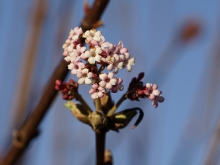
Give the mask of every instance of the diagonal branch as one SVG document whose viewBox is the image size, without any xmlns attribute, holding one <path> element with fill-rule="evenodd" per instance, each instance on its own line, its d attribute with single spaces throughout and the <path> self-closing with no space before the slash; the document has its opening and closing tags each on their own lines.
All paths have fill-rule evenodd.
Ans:
<svg viewBox="0 0 220 165">
<path fill-rule="evenodd" d="M 66 63 L 63 59 L 51 76 L 48 82 L 47 87 L 43 94 L 41 99 L 37 106 L 34 110 L 33 112 L 23 124 L 19 131 L 15 131 L 14 136 L 13 143 L 5 157 L 0 161 L 0 165 L 11 165 L 15 163 L 19 157 L 28 146 L 30 142 L 37 134 L 37 129 L 40 123 L 44 117 L 46 113 L 57 93 L 57 92 L 54 88 L 54 83 L 56 79 L 64 80 L 68 72 L 67 65 L 67 61 Z M 92 25 L 99 20 L 107 5 L 109 1 L 110 0 L 96 0 L 93 5 L 93 6 L 85 16 L 82 21 L 81 26 L 84 32 L 85 31 L 90 29 L 94 26 Z"/>
</svg>

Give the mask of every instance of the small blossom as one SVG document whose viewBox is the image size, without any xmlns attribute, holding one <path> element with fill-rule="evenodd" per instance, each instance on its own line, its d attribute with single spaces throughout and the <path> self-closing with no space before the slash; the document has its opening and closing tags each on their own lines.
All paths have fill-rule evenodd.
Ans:
<svg viewBox="0 0 220 165">
<path fill-rule="evenodd" d="M 76 47 L 76 45 L 81 44 L 81 41 L 79 39 L 79 35 L 83 34 L 82 33 L 82 29 L 78 27 L 74 28 L 74 29 L 70 31 L 68 38 L 63 45 L 64 53 L 63 51 L 63 56 L 69 56 L 73 51 Z M 69 58 L 65 58 L 66 61 L 69 62 Z"/>
<path fill-rule="evenodd" d="M 120 56 L 120 61 L 121 61 L 118 66 L 118 68 L 123 69 L 125 66 L 129 72 L 132 70 L 131 66 L 134 65 L 134 58 L 130 58 L 130 54 L 126 52 L 126 51 L 123 51 L 127 53 L 125 53 L 120 55 L 119 58 Z"/>
<path fill-rule="evenodd" d="M 71 70 L 72 75 L 73 74 L 77 74 L 77 72 L 81 72 L 81 71 L 85 66 L 85 64 L 81 62 L 73 62 L 75 63 L 71 63 L 68 65 L 68 69 Z"/>
<path fill-rule="evenodd" d="M 86 48 L 87 47 L 83 47 L 79 44 L 75 47 L 77 48 L 73 48 L 71 44 L 68 48 L 68 55 L 63 59 L 66 60 L 67 62 L 71 62 L 75 63 L 73 62 L 79 61 L 81 54 L 85 52 Z"/>
<path fill-rule="evenodd" d="M 114 77 L 114 73 L 110 72 L 108 74 L 104 73 L 99 75 L 99 76 L 101 80 L 99 84 L 101 87 L 104 87 L 108 89 L 112 89 L 112 86 L 115 85 L 116 85 L 117 81 L 118 80 Z"/>
<path fill-rule="evenodd" d="M 74 42 L 78 40 L 79 39 L 79 35 L 83 33 L 82 29 L 78 27 L 76 27 L 72 30 L 71 30 L 68 38 L 73 40 Z"/>
<path fill-rule="evenodd" d="M 123 43 L 121 41 L 117 44 L 119 45 L 114 45 L 114 49 L 113 54 L 120 54 L 120 51 L 123 47 Z"/>
<path fill-rule="evenodd" d="M 93 73 L 92 72 L 88 72 L 90 71 L 86 68 L 85 68 L 81 70 L 78 70 L 77 73 L 77 77 L 79 78 L 78 83 L 81 84 L 85 84 L 83 83 L 87 84 L 91 84 L 92 83 L 91 78 L 93 77 Z"/>
<path fill-rule="evenodd" d="M 96 83 L 92 85 L 92 87 L 89 92 L 91 94 L 91 98 L 93 99 L 102 98 L 104 95 L 105 89 L 97 84 L 98 83 Z"/>
<path fill-rule="evenodd" d="M 83 37 L 86 38 L 86 43 L 88 43 L 93 46 L 101 45 L 105 40 L 104 36 L 102 35 L 101 31 L 96 31 L 96 29 L 91 29 L 93 30 L 87 30 L 84 34 L 83 32 Z"/>
<path fill-rule="evenodd" d="M 113 44 L 108 42 L 105 42 L 101 44 L 101 47 L 102 51 L 106 53 L 106 55 L 111 55 L 111 54 L 114 50 L 114 45 Z"/>
<path fill-rule="evenodd" d="M 158 102 L 163 102 L 164 100 L 165 99 L 161 96 L 162 92 L 158 90 L 158 85 L 156 84 L 152 84 L 148 83 L 147 82 L 146 87 L 149 92 L 149 95 L 147 97 L 152 101 L 152 105 L 156 108 L 158 106 Z"/>
<path fill-rule="evenodd" d="M 97 48 L 90 49 L 90 51 L 86 51 L 83 56 L 84 58 L 88 58 L 88 60 L 87 61 L 91 64 L 95 64 L 95 62 L 100 62 L 101 61 L 101 57 L 100 54 L 102 51 L 100 47 L 95 47 Z"/>
<path fill-rule="evenodd" d="M 64 50 L 63 55 L 64 56 L 68 56 L 69 54 L 68 48 L 71 44 L 71 40 L 67 39 L 63 45 L 64 46 L 62 46 Z M 74 45 L 75 44 L 71 45 L 74 46 Z"/>
<path fill-rule="evenodd" d="M 79 44 L 75 47 L 77 48 L 73 50 L 72 56 L 79 56 L 83 53 L 85 52 L 86 48 L 87 47 L 84 47 Z"/>
<path fill-rule="evenodd" d="M 125 64 L 128 71 L 130 72 L 132 70 L 131 66 L 134 65 L 134 60 L 135 62 L 134 58 L 132 58 L 128 59 L 128 60 Z"/>
<path fill-rule="evenodd" d="M 108 56 L 105 60 L 106 63 L 109 64 L 107 67 L 108 70 L 113 71 L 113 73 L 117 73 L 119 68 L 120 68 L 120 66 L 119 62 L 120 64 L 119 57 L 117 54 L 112 55 L 114 56 Z"/>
<path fill-rule="evenodd" d="M 80 57 L 85 60 L 86 60 L 90 57 L 92 56 L 92 52 L 90 51 L 84 51 L 86 52 L 82 53 Z"/>
<path fill-rule="evenodd" d="M 123 81 L 120 77 L 119 79 L 118 77 L 117 82 L 115 86 L 114 84 L 111 90 L 114 94 L 115 93 L 119 90 L 121 91 L 125 88 L 124 87 L 122 84 Z"/>
</svg>

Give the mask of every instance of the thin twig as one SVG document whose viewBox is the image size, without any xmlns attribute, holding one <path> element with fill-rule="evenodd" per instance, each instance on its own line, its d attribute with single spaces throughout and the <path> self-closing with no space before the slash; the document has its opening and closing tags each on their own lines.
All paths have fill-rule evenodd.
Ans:
<svg viewBox="0 0 220 165">
<path fill-rule="evenodd" d="M 102 111 L 101 103 L 100 98 L 98 98 L 95 100 L 95 104 L 96 110 L 101 110 Z"/>
<path fill-rule="evenodd" d="M 205 161 L 204 165 L 213 165 L 216 160 L 215 157 L 216 159 L 217 152 L 219 149 L 220 129 L 220 121 L 219 119 L 216 127 L 216 128 L 212 137 L 211 140 L 209 148 L 208 147 L 207 157 Z"/>
<path fill-rule="evenodd" d="M 219 73 L 218 73 L 220 68 L 219 64 L 220 56 L 219 57 L 220 47 L 219 49 L 220 41 L 219 43 L 220 36 L 218 36 L 216 42 L 214 49 L 214 54 L 212 57 L 213 61 L 212 63 L 212 67 L 209 73 L 209 78 L 208 76 L 209 83 L 209 87 L 207 91 L 208 91 L 206 95 L 207 99 L 207 104 L 206 106 L 207 112 L 206 116 L 210 116 L 210 112 L 214 113 L 213 110 L 215 107 L 213 106 L 218 106 L 218 90 L 215 90 L 218 88 L 219 84 Z M 206 157 L 204 163 L 204 165 L 211 165 L 215 163 L 217 155 L 218 155 L 220 146 L 219 147 L 220 141 L 220 117 L 219 117 L 216 124 L 215 129 L 208 145 L 208 148 L 206 154 L 205 152 Z"/>
<path fill-rule="evenodd" d="M 37 129 L 39 125 L 46 113 L 57 93 L 57 92 L 54 88 L 54 83 L 56 79 L 64 80 L 68 72 L 67 66 L 67 62 L 63 60 L 61 62 L 55 70 L 48 82 L 47 86 L 39 103 L 27 120 L 24 123 L 21 128 L 17 132 L 13 143 L 5 157 L 0 162 L 1 165 L 11 165 L 15 163 L 19 157 L 27 147 L 32 139 L 36 136 Z M 86 15 L 82 21 L 81 26 L 83 30 L 84 31 L 88 30 L 92 28 L 93 24 L 99 20 L 109 1 L 110 0 L 96 0 L 93 6 Z"/>
<path fill-rule="evenodd" d="M 85 107 L 89 115 L 92 111 L 92 110 L 83 98 L 77 91 L 75 94 L 76 95 L 76 99 Z"/>
<path fill-rule="evenodd" d="M 114 114 L 114 113 L 124 100 L 126 100 L 126 94 L 122 95 L 118 102 L 112 107 L 108 114 L 108 116 L 110 116 Z"/>
<path fill-rule="evenodd" d="M 22 71 L 20 76 L 19 74 L 20 80 L 18 90 L 18 92 L 16 96 L 14 104 L 13 104 L 16 108 L 14 114 L 13 112 L 14 120 L 14 126 L 16 127 L 21 124 L 23 120 L 25 115 L 25 111 L 27 107 L 28 99 L 29 94 L 30 96 L 31 84 L 31 79 L 33 74 L 34 64 L 35 60 L 36 62 L 37 51 L 37 47 L 38 47 L 41 34 L 42 25 L 45 18 L 46 12 L 46 5 L 44 0 L 39 0 L 36 5 L 36 8 L 33 15 L 33 19 L 30 30 L 30 37 L 28 38 L 27 45 L 27 49 L 24 56 L 24 61 L 22 64 L 21 69 Z"/>
</svg>

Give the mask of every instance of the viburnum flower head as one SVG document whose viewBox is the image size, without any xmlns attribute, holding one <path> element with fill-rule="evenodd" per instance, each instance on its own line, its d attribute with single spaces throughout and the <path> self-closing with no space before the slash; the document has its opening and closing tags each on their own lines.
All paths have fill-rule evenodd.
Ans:
<svg viewBox="0 0 220 165">
<path fill-rule="evenodd" d="M 63 45 L 64 52 L 63 53 L 64 59 L 68 64 L 68 69 L 71 70 L 71 74 L 75 75 L 79 79 L 75 81 L 70 78 L 69 82 L 64 83 L 59 80 L 55 80 L 55 89 L 61 93 L 63 99 L 68 101 L 65 105 L 79 121 L 80 121 L 91 126 L 94 131 L 99 134 L 101 133 L 105 133 L 111 130 L 118 132 L 121 129 L 127 126 L 134 116 L 136 116 L 139 111 L 139 115 L 133 127 L 134 128 L 140 123 L 144 115 L 144 113 L 142 109 L 138 107 L 126 109 L 116 113 L 115 112 L 124 100 L 140 101 L 140 99 L 148 98 L 152 103 L 152 105 L 156 108 L 159 102 L 163 102 L 164 100 L 162 93 L 158 88 L 158 85 L 149 83 L 145 84 L 141 81 L 144 76 L 144 72 L 142 72 L 136 77 L 132 78 L 126 91 L 116 103 L 113 100 L 110 92 L 115 93 L 124 89 L 122 78 L 115 76 L 120 70 L 124 69 L 130 72 L 136 60 L 131 56 L 127 48 L 126 49 L 121 41 L 116 45 L 106 41 L 101 32 L 94 29 L 88 30 L 83 33 L 82 28 L 77 27 L 71 30 L 67 39 Z M 95 110 L 91 109 L 90 107 L 79 92 L 78 87 L 84 84 L 91 86 L 89 93 L 95 104 Z M 80 104 L 69 101 L 73 99 L 76 99 Z M 89 46 L 83 46 L 83 38 L 88 45 Z M 107 161 L 103 162 L 103 158 L 101 163 L 112 163 L 112 161 Z M 86 9 L 89 9 L 88 5 Z"/>
<path fill-rule="evenodd" d="M 93 84 L 93 85 L 90 91 L 91 97 L 94 99 L 102 97 L 105 90 L 109 90 L 115 93 L 119 90 L 123 90 L 124 86 L 122 84 L 123 80 L 120 78 L 116 78 L 115 75 L 121 69 L 127 68 L 129 72 L 132 70 L 132 65 L 134 65 L 134 58 L 131 58 L 127 48 L 124 47 L 121 41 L 116 45 L 104 40 L 106 39 L 104 37 L 100 31 L 96 31 L 96 29 L 87 30 L 87 31 L 83 33 L 82 28 L 77 27 L 70 31 L 69 35 L 63 46 L 64 51 L 63 54 L 65 61 L 69 62 L 68 68 L 72 74 L 77 76 L 78 80 L 78 84 Z M 81 34 L 85 41 L 88 45 L 88 49 L 82 44 L 80 38 Z M 104 73 L 105 68 L 111 72 Z"/>
</svg>

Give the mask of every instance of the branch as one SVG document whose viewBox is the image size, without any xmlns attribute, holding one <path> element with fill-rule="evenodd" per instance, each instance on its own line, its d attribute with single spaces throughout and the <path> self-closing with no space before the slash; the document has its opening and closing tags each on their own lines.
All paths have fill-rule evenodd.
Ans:
<svg viewBox="0 0 220 165">
<path fill-rule="evenodd" d="M 41 99 L 37 106 L 34 110 L 33 112 L 23 124 L 20 130 L 16 131 L 14 138 L 13 143 L 5 157 L 0 162 L 1 165 L 11 165 L 15 163 L 19 157 L 28 146 L 30 142 L 36 135 L 37 129 L 39 125 L 46 113 L 57 93 L 57 92 L 54 88 L 54 83 L 56 79 L 64 80 L 68 72 L 67 66 L 67 62 L 63 60 L 61 62 L 55 70 L 48 82 L 46 90 L 45 90 Z M 92 25 L 99 20 L 107 5 L 109 1 L 110 0 L 96 0 L 93 5 L 93 6 L 86 15 L 83 19 L 81 25 L 80 25 L 84 32 L 85 31 L 90 29 L 94 26 Z"/>
<path fill-rule="evenodd" d="M 105 143 L 106 135 L 105 131 L 104 133 L 97 133 L 96 131 L 95 135 L 96 141 L 96 165 L 104 165 L 104 159 Z M 95 104 L 96 110 L 99 110 L 103 111 L 100 100 L 100 98 L 99 98 L 95 100 Z"/>
<path fill-rule="evenodd" d="M 219 149 L 220 135 L 220 119 L 219 119 L 215 130 L 213 135 L 211 139 L 210 146 L 209 146 L 206 158 L 204 165 L 210 165 L 215 164 L 213 163 L 217 160 L 215 158 Z"/>
</svg>

